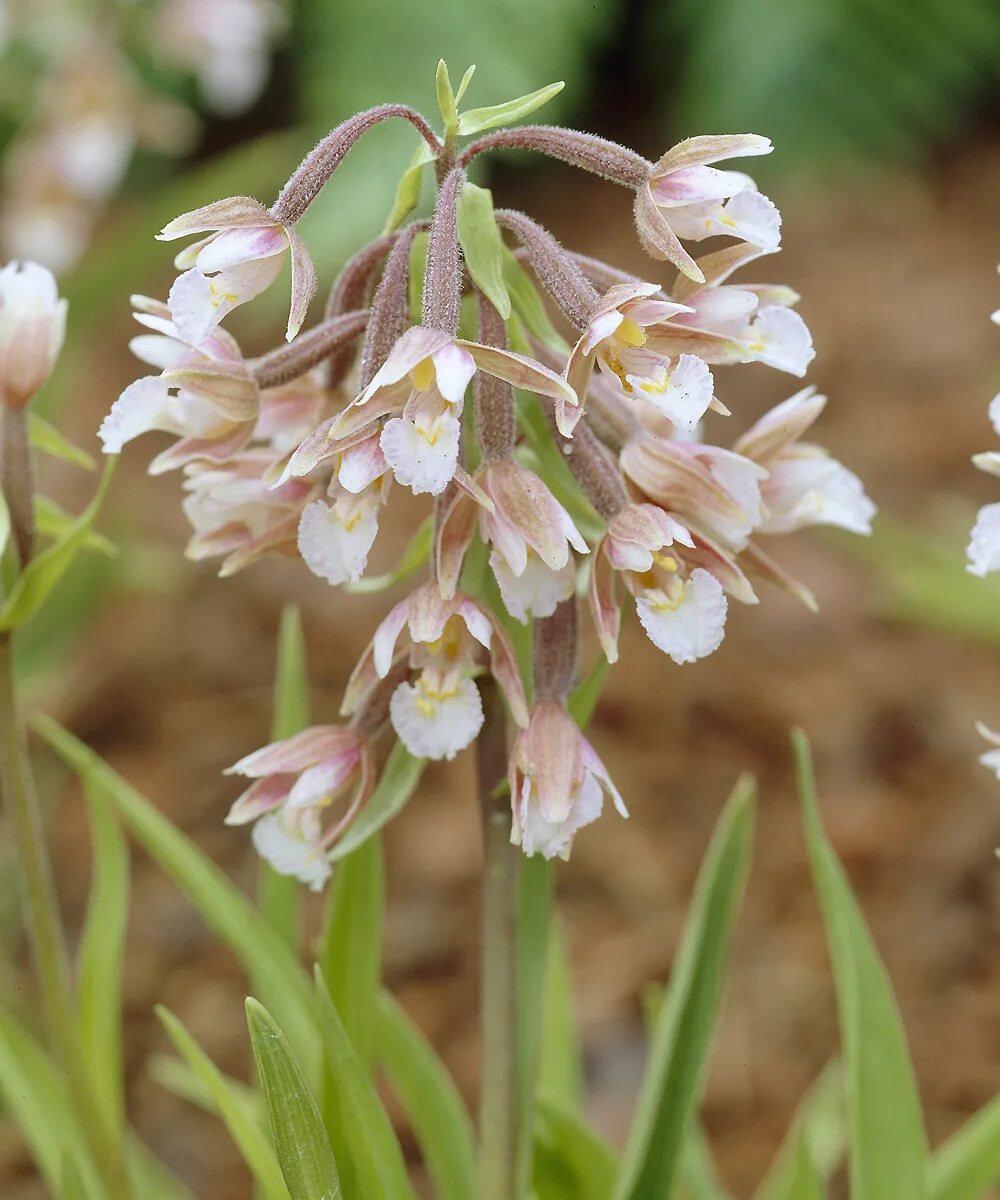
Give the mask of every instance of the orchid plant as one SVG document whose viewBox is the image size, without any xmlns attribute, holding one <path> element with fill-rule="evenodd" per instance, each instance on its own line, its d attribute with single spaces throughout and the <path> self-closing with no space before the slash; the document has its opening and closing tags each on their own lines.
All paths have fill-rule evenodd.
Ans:
<svg viewBox="0 0 1000 1200">
<path fill-rule="evenodd" d="M 551 905 L 552 866 L 609 803 L 628 815 L 610 772 L 583 731 L 618 649 L 626 593 L 650 642 L 677 666 L 697 662 L 720 647 L 731 603 L 756 604 L 758 585 L 779 585 L 813 608 L 813 595 L 763 549 L 768 537 L 823 523 L 866 534 L 875 510 L 855 475 L 806 437 L 826 401 L 808 386 L 749 424 L 718 369 L 755 362 L 801 378 L 814 357 L 810 334 L 786 285 L 732 281 L 734 273 L 780 248 L 780 215 L 749 176 L 713 164 L 771 152 L 759 135 L 690 137 L 652 164 L 625 147 L 573 129 L 516 124 L 558 91 L 559 84 L 502 105 L 458 112 L 473 72 L 454 91 L 443 63 L 437 77 L 443 131 L 403 104 L 382 105 L 343 122 L 304 159 L 270 208 L 246 196 L 212 202 L 167 224 L 161 239 L 189 238 L 166 302 L 135 296 L 135 354 L 153 369 L 116 399 L 99 432 L 109 463 L 137 436 L 155 430 L 175 439 L 149 470 L 182 472 L 191 559 L 218 558 L 227 577 L 272 553 L 298 559 L 329 585 L 374 592 L 426 573 L 379 621 L 345 688 L 341 724 L 308 724 L 302 633 L 293 615 L 283 623 L 273 740 L 230 768 L 245 784 L 225 820 L 245 826 L 264 866 L 256 905 L 126 782 L 50 719 L 36 726 L 84 781 L 96 847 L 92 913 L 73 979 L 38 818 L 11 665 L 11 632 L 32 617 L 87 539 L 110 472 L 91 506 L 37 555 L 31 445 L 59 451 L 58 437 L 26 416 L 61 346 L 66 310 L 47 271 L 29 264 L 0 270 L 0 370 L 8 547 L 0 640 L 3 793 L 14 816 L 49 1046 L 0 1013 L 0 1040 L 18 1071 L 0 1066 L 0 1094 L 16 1112 L 52 1190 L 66 1200 L 187 1195 L 128 1131 L 121 1093 L 121 1028 L 92 1014 L 120 969 L 124 846 L 113 811 L 186 892 L 246 968 L 257 996 L 246 1009 L 259 1086 L 252 1091 L 222 1075 L 171 1013 L 159 1014 L 180 1057 L 161 1078 L 223 1118 L 267 1200 L 415 1196 L 397 1137 L 372 1080 L 377 1065 L 403 1103 L 436 1193 L 447 1200 L 646 1200 L 723 1198 L 696 1115 L 749 849 L 753 784 L 740 781 L 711 843 L 666 994 L 653 1005 L 651 1056 L 628 1142 L 620 1159 L 585 1122 L 567 987 Z M 930 1156 L 892 990 L 821 824 L 805 740 L 796 738 L 807 839 L 830 937 L 846 1055 L 806 1100 L 757 1200 L 820 1196 L 843 1155 L 845 1093 L 855 1200 L 971 1200 L 1000 1176 L 1000 1113 L 990 1109 Z M 380 983 L 381 830 L 413 795 L 427 760 L 449 760 L 473 745 L 483 833 L 483 1067 L 478 1138 L 436 1055 Z M 498 208 L 468 174 L 481 156 L 504 148 L 538 151 L 634 191 L 637 235 L 650 256 L 678 272 L 667 288 L 566 248 L 526 213 Z M 318 280 L 297 224 L 358 139 L 385 119 L 408 120 L 421 139 L 382 234 L 351 257 L 330 290 L 322 319 L 306 324 Z M 288 256 L 292 291 L 283 343 L 249 358 L 221 322 L 276 281 Z M 412 494 L 433 504 L 394 571 L 366 577 L 384 508 Z M 301 963 L 300 885 L 330 894 L 313 986 Z M 578 642 L 589 620 L 600 657 L 581 681 Z M 413 217 L 427 175 L 436 182 L 432 218 Z M 721 234 L 728 244 L 695 258 L 688 247 Z M 709 411 L 726 444 L 706 440 Z"/>
</svg>

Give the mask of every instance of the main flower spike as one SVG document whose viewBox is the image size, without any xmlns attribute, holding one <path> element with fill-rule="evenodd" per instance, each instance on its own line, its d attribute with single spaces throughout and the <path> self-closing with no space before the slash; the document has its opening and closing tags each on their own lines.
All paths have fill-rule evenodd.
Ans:
<svg viewBox="0 0 1000 1200">
<path fill-rule="evenodd" d="M 170 222 L 160 236 L 201 238 L 181 253 L 167 304 L 137 298 L 135 353 L 156 371 L 126 388 L 101 426 L 104 449 L 113 454 L 143 432 L 175 439 L 153 459 L 152 472 L 181 468 L 192 559 L 218 558 L 227 576 L 273 554 L 297 560 L 327 584 L 374 593 L 424 569 L 381 622 L 348 683 L 341 708 L 348 725 L 319 727 L 250 756 L 236 767 L 252 781 L 229 820 L 253 822 L 256 848 L 278 869 L 320 887 L 330 875 L 328 853 L 368 798 L 383 729 L 418 759 L 450 760 L 483 736 L 492 775 L 505 749 L 489 715 L 500 710 L 510 725 L 511 834 L 526 852 L 562 857 L 608 798 L 625 813 L 608 773 L 569 715 L 581 597 L 589 609 L 604 657 L 618 660 L 627 597 L 647 638 L 674 664 L 694 664 L 720 647 L 735 604 L 755 604 L 764 585 L 781 586 L 815 609 L 813 594 L 764 551 L 765 540 L 821 523 L 867 533 L 875 510 L 857 477 L 806 436 L 826 402 L 809 386 L 763 415 L 746 413 L 733 367 L 756 362 L 801 378 L 815 354 L 795 291 L 780 283 L 743 282 L 738 274 L 780 247 L 780 218 L 773 204 L 729 161 L 770 153 L 770 141 L 753 134 L 688 138 L 655 162 L 601 137 L 542 124 L 496 128 L 509 113 L 528 114 L 552 88 L 497 109 L 457 110 L 470 72 L 455 96 L 441 67 L 442 131 L 404 104 L 383 104 L 345 120 L 306 155 L 270 207 L 248 196 L 216 201 Z M 494 208 L 488 191 L 467 181 L 472 162 L 506 148 L 542 153 L 634 192 L 638 236 L 653 257 L 676 267 L 675 279 L 646 278 L 567 247 L 524 211 Z M 360 137 L 387 119 L 405 119 L 421 138 L 420 151 L 404 175 L 385 232 L 354 252 L 331 285 L 321 321 L 304 325 L 315 276 L 297 224 Z M 224 327 L 229 314 L 276 279 L 287 253 L 292 265 L 292 305 L 284 342 L 248 359 Z M 399 563 L 364 578 L 383 553 L 378 534 L 387 507 L 412 511 L 419 526 Z M 977 524 L 971 570 L 1000 567 L 1000 516 L 986 509 Z M 436 191 L 431 219 L 410 217 L 423 167 L 432 166 Z M 0 304 L 0 368 L 24 348 L 6 330 Z M 696 260 L 688 249 L 716 235 L 730 240 Z M 58 332 L 51 295 L 45 309 L 49 338 Z M 532 679 L 522 677 L 533 643 Z"/>
</svg>

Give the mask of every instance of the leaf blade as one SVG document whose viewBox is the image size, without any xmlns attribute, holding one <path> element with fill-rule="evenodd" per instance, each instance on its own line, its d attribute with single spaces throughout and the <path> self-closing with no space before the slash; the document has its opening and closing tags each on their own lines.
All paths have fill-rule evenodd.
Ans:
<svg viewBox="0 0 1000 1200">
<path fill-rule="evenodd" d="M 468 110 L 460 115 L 458 122 L 459 135 L 466 136 L 516 121 L 536 110 L 562 91 L 565 86 L 564 81 L 558 81 L 527 94 L 497 105 Z"/>
<path fill-rule="evenodd" d="M 489 190 L 466 181 L 458 198 L 456 215 L 458 235 L 466 265 L 474 282 L 487 297 L 505 321 L 511 316 L 511 301 L 506 287 L 504 271 L 504 244 L 494 216 L 492 196 Z"/>
<path fill-rule="evenodd" d="M 330 855 L 331 861 L 339 862 L 379 831 L 403 809 L 411 797 L 422 775 L 426 761 L 410 754 L 401 743 L 397 743 L 390 754 L 377 787 L 362 811 L 346 832 L 344 836 L 333 848 Z"/>
</svg>

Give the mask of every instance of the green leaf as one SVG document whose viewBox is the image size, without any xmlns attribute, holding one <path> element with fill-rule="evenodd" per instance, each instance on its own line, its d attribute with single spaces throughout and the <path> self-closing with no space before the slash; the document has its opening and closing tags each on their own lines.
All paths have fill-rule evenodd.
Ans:
<svg viewBox="0 0 1000 1200">
<path fill-rule="evenodd" d="M 340 862 L 333 878 L 318 959 L 324 981 L 357 1055 L 366 1069 L 370 1069 L 374 1051 L 376 1012 L 375 1006 L 381 977 L 381 944 L 384 907 L 384 870 L 382 850 L 379 837 L 373 835 Z"/>
<path fill-rule="evenodd" d="M 363 578 L 345 585 L 347 591 L 362 594 L 380 592 L 394 586 L 420 568 L 428 559 L 433 541 L 433 517 L 429 516 L 422 521 L 408 543 L 396 567 L 390 572 L 377 577 Z"/>
<path fill-rule="evenodd" d="M 102 1108 L 107 1127 L 120 1133 L 124 1127 L 121 989 L 129 893 L 129 858 L 127 844 L 118 823 L 111 798 L 95 780 L 85 777 L 83 783 L 89 818 L 93 860 L 92 879 L 85 922 L 77 960 L 79 1020 L 81 1046 L 95 1101 Z"/>
<path fill-rule="evenodd" d="M 296 606 L 290 605 L 283 610 L 280 627 L 275 677 L 271 734 L 272 741 L 284 739 L 306 728 L 309 722 L 309 694 L 306 664 L 306 650 L 300 614 Z M 300 940 L 302 890 L 296 878 L 278 873 L 262 859 L 258 874 L 258 905 L 266 920 L 294 952 L 298 953 Z"/>
<path fill-rule="evenodd" d="M 514 122 L 536 110 L 562 91 L 565 86 L 564 82 L 560 81 L 501 104 L 468 110 L 459 117 L 458 132 L 462 137 Z"/>
<path fill-rule="evenodd" d="M 419 203 L 422 189 L 424 169 L 433 159 L 433 154 L 425 139 L 421 137 L 419 143 L 407 167 L 398 183 L 392 207 L 384 225 L 383 233 L 389 233 L 397 229 Z"/>
<path fill-rule="evenodd" d="M 458 116 L 455 96 L 451 84 L 448 69 L 444 59 L 440 59 L 437 65 L 435 80 L 437 102 L 444 123 L 445 135 L 453 134 L 457 131 L 458 123 Z"/>
<path fill-rule="evenodd" d="M 925 1194 L 926 1141 L 915 1081 L 900 1017 L 888 978 L 844 872 L 823 830 L 808 743 L 802 731 L 795 731 L 793 741 L 800 798 L 811 865 L 823 915 L 833 969 L 844 1055 L 850 1138 L 850 1176 L 852 1200 L 920 1200 Z"/>
<path fill-rule="evenodd" d="M 95 470 L 97 464 L 92 456 L 66 439 L 57 428 L 32 409 L 28 414 L 28 429 L 31 446 L 37 451 L 71 463 L 87 470 Z"/>
<path fill-rule="evenodd" d="M 745 881 L 752 834 L 754 783 L 746 776 L 737 783 L 714 832 L 700 873 L 667 993 L 659 1012 L 649 1061 L 614 1194 L 616 1200 L 669 1200 L 676 1187 L 686 1127 L 694 1114 L 701 1089 L 716 1014 L 721 997 L 731 931 Z"/>
<path fill-rule="evenodd" d="M 438 1200 L 468 1200 L 477 1190 L 473 1126 L 457 1088 L 432 1047 L 388 992 L 381 991 L 377 1000 L 377 1057 L 407 1115 Z"/>
<path fill-rule="evenodd" d="M 76 519 L 47 497 L 36 495 L 34 503 L 36 528 L 39 533 L 57 539 L 62 538 Z M 111 540 L 91 529 L 84 540 L 83 548 L 102 554 L 109 558 L 116 558 L 119 550 Z"/>
<path fill-rule="evenodd" d="M 338 1145 L 342 1142 L 347 1149 L 356 1179 L 356 1194 L 366 1200 L 411 1200 L 413 1193 L 407 1176 L 402 1152 L 390 1121 L 379 1099 L 367 1070 L 356 1053 L 317 966 L 316 981 L 319 994 L 323 1045 L 334 1091 L 334 1109 L 340 1121 L 331 1132 Z"/>
<path fill-rule="evenodd" d="M 540 1200 L 608 1200 L 612 1190 L 617 1164 L 614 1152 L 599 1136 L 586 1125 L 578 1114 L 561 1106 L 555 1099 L 542 1092 L 539 1097 L 535 1137 L 534 1188 Z"/>
<path fill-rule="evenodd" d="M 533 1164 L 536 1090 L 541 1051 L 541 1043 L 553 892 L 553 863 L 539 855 L 523 858 L 519 879 L 517 923 L 517 1043 L 516 1060 L 517 1102 L 517 1158 L 515 1176 L 515 1196 L 519 1200 L 527 1195 L 533 1175 Z"/>
<path fill-rule="evenodd" d="M 824 1192 L 822 1182 L 813 1161 L 804 1135 L 799 1135 L 790 1146 L 788 1156 L 783 1160 L 779 1171 L 772 1180 L 768 1194 L 774 1200 L 824 1200 Z"/>
<path fill-rule="evenodd" d="M 980 1200 L 1000 1179 L 1000 1096 L 997 1096 L 973 1116 L 946 1141 L 932 1156 L 928 1165 L 927 1200 Z"/>
<path fill-rule="evenodd" d="M 83 512 L 67 529 L 63 536 L 32 559 L 18 577 L 0 613 L 0 631 L 8 631 L 25 623 L 35 615 L 55 588 L 85 542 L 102 503 L 113 474 L 116 458 L 110 457 L 107 462 L 95 496 Z"/>
<path fill-rule="evenodd" d="M 74 1155 L 70 1150 L 65 1150 L 63 1157 L 61 1180 L 61 1186 L 59 1192 L 59 1200 L 89 1200 L 89 1195 L 81 1169 Z"/>
<path fill-rule="evenodd" d="M 729 1200 L 728 1195 L 720 1185 L 712 1159 L 711 1148 L 701 1124 L 696 1120 L 689 1120 L 685 1134 L 679 1172 L 680 1176 L 681 1194 L 685 1200 Z"/>
<path fill-rule="evenodd" d="M 396 743 L 387 760 L 378 785 L 359 816 L 350 826 L 343 837 L 334 847 L 330 855 L 331 861 L 337 862 L 345 858 L 381 829 L 403 809 L 416 789 L 427 761 L 411 755 L 401 743 Z"/>
<path fill-rule="evenodd" d="M 292 1200 L 340 1200 L 341 1187 L 333 1152 L 315 1102 L 285 1036 L 268 1011 L 252 997 L 246 999 L 247 1021 L 257 1070 L 267 1109 L 272 1140 L 285 1184 Z"/>
<path fill-rule="evenodd" d="M 423 231 L 414 235 L 411 251 L 408 278 L 408 290 L 411 319 L 413 323 L 418 323 L 421 318 L 424 276 L 426 272 L 426 263 L 429 240 L 428 234 Z"/>
<path fill-rule="evenodd" d="M 804 1142 L 809 1152 L 810 1162 L 821 1180 L 828 1180 L 839 1164 L 846 1148 L 846 1122 L 844 1108 L 843 1072 L 840 1063 L 834 1059 L 823 1071 L 802 1100 L 790 1124 L 786 1138 L 766 1176 L 755 1193 L 754 1200 L 783 1200 L 787 1193 L 788 1179 L 798 1175 L 799 1144 Z"/>
<path fill-rule="evenodd" d="M 584 1095 L 583 1063 L 574 1013 L 573 993 L 568 949 L 562 923 L 554 913 L 550 924 L 543 1006 L 541 1049 L 537 1088 L 555 1104 L 570 1113 L 580 1112 Z"/>
<path fill-rule="evenodd" d="M 274 1150 L 241 1095 L 232 1089 L 229 1082 L 178 1019 L 164 1006 L 156 1006 L 156 1013 L 175 1047 L 206 1091 L 267 1200 L 288 1200 L 288 1192 Z"/>
<path fill-rule="evenodd" d="M 315 999 L 307 976 L 296 955 L 224 873 L 147 800 L 90 749 L 46 715 L 37 714 L 33 725 L 62 759 L 87 782 L 101 790 L 113 800 L 123 820 L 144 849 L 182 889 L 210 927 L 235 954 L 258 989 L 280 1015 L 293 1045 L 303 1057 L 314 1047 L 317 1033 Z"/>
<path fill-rule="evenodd" d="M 569 713 L 581 729 L 586 728 L 598 704 L 610 667 L 606 657 L 602 654 L 596 661 L 588 674 L 577 686 L 570 695 L 567 706 Z"/>
<path fill-rule="evenodd" d="M 489 190 L 466 181 L 458 198 L 456 215 L 458 235 L 467 268 L 474 282 L 488 298 L 505 321 L 511 316 L 511 304 L 504 278 L 504 244 L 495 220 L 492 196 Z"/>
<path fill-rule="evenodd" d="M 8 507 L 2 491 L 0 491 L 0 558 L 4 553 L 8 543 L 11 529 L 10 516 Z"/>
<path fill-rule="evenodd" d="M 566 342 L 553 326 L 543 299 L 528 273 L 508 247 L 503 245 L 503 272 L 505 285 L 511 300 L 512 308 L 529 333 L 550 348 L 560 353 L 568 353 L 569 348 Z M 526 342 L 522 349 L 530 354 L 531 346 Z"/>
</svg>

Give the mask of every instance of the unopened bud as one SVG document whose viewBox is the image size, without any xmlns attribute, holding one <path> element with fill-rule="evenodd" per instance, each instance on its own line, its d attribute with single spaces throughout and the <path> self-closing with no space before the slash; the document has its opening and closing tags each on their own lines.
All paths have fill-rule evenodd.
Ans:
<svg viewBox="0 0 1000 1200">
<path fill-rule="evenodd" d="M 49 270 L 32 262 L 12 263 L 0 269 L 0 402 L 7 407 L 23 408 L 47 381 L 63 344 L 66 318 L 66 301 L 59 298 L 56 282 Z"/>
</svg>

